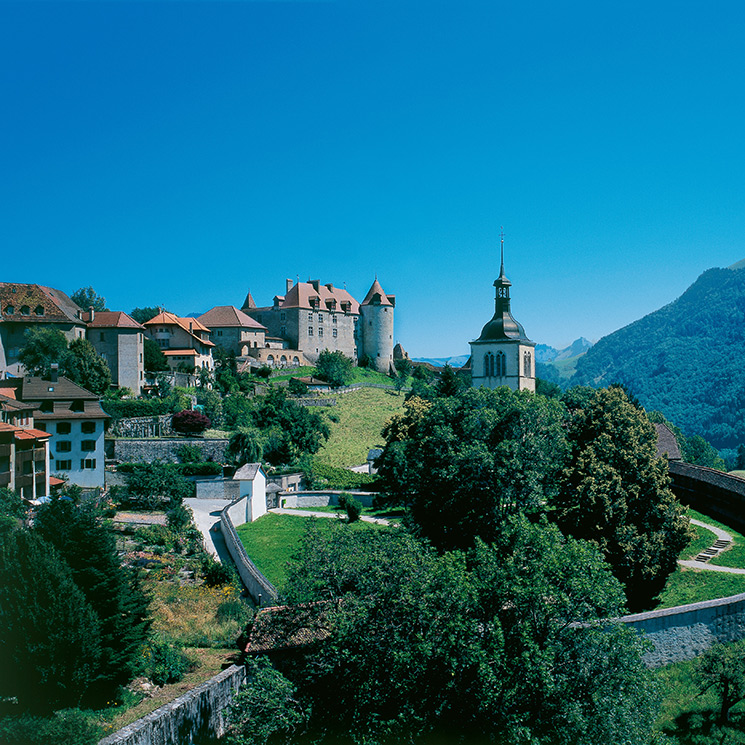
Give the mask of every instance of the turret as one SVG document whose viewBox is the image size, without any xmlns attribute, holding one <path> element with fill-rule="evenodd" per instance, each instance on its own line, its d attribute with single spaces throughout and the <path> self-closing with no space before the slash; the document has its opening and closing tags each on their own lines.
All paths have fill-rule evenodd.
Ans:
<svg viewBox="0 0 745 745">
<path fill-rule="evenodd" d="M 395 305 L 395 295 L 387 295 L 376 277 L 360 307 L 360 321 L 361 327 L 358 333 L 358 343 L 360 347 L 360 357 L 366 355 L 371 358 L 373 367 L 380 372 L 387 374 L 393 367 L 393 317 Z"/>
</svg>

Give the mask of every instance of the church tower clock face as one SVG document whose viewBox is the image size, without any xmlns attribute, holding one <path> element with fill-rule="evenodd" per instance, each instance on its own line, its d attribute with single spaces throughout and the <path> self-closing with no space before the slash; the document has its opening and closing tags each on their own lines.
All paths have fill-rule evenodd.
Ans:
<svg viewBox="0 0 745 745">
<path fill-rule="evenodd" d="M 535 390 L 534 342 L 528 338 L 523 327 L 512 315 L 510 305 L 510 291 L 511 283 L 504 271 L 504 237 L 503 232 L 500 237 L 500 275 L 494 282 L 495 292 L 495 309 L 494 316 L 483 328 L 479 337 L 470 343 L 471 349 L 471 383 L 473 387 L 482 387 L 494 388 L 505 386 L 515 390 Z"/>
</svg>

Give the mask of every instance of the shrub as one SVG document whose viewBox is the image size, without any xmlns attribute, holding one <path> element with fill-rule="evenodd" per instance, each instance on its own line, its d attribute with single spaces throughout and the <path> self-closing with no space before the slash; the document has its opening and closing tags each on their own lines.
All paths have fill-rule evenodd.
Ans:
<svg viewBox="0 0 745 745">
<path fill-rule="evenodd" d="M 213 558 L 208 554 L 203 561 L 202 566 L 202 575 L 206 586 L 213 587 L 228 584 L 233 580 L 233 574 L 229 567 Z"/>
<path fill-rule="evenodd" d="M 51 742 L 55 745 L 96 745 L 102 734 L 99 727 L 89 716 L 77 709 L 60 710 L 50 717 L 43 717 L 27 715 L 0 717 L 0 741 L 6 745 L 47 745 Z"/>
<path fill-rule="evenodd" d="M 120 400 L 105 398 L 101 403 L 105 412 L 115 420 L 122 418 L 140 417 L 149 416 L 156 416 L 168 413 L 169 408 L 167 402 L 159 399 L 146 399 Z"/>
<path fill-rule="evenodd" d="M 155 684 L 159 686 L 180 681 L 187 672 L 193 668 L 193 663 L 189 656 L 180 648 L 176 646 L 171 642 L 161 637 L 156 637 L 148 645 L 143 652 L 144 664 L 144 674 Z"/>
<path fill-rule="evenodd" d="M 191 410 L 183 410 L 173 415 L 172 420 L 172 428 L 178 433 L 186 435 L 195 435 L 200 434 L 211 425 L 210 419 L 200 412 Z"/>
<path fill-rule="evenodd" d="M 184 444 L 175 449 L 175 454 L 176 456 L 182 464 L 191 464 L 204 462 L 204 457 L 201 449 L 198 445 L 192 444 Z"/>
<path fill-rule="evenodd" d="M 344 468 L 337 467 L 315 461 L 308 463 L 309 459 L 301 463 L 306 476 L 306 481 L 310 484 L 310 488 L 328 488 L 344 490 L 350 489 L 376 490 L 377 477 L 364 473 L 357 473 Z"/>
<path fill-rule="evenodd" d="M 256 370 L 256 375 L 262 378 L 267 379 L 271 376 L 272 371 L 270 367 L 265 365 Z"/>
<path fill-rule="evenodd" d="M 362 510 L 362 506 L 361 502 L 347 493 L 343 493 L 339 495 L 338 503 L 340 507 L 346 511 L 348 523 L 359 521 Z"/>
<path fill-rule="evenodd" d="M 180 532 L 191 523 L 191 512 L 181 504 L 179 504 L 168 510 L 166 513 L 168 523 L 168 527 L 175 532 Z"/>
<path fill-rule="evenodd" d="M 288 384 L 288 389 L 290 394 L 298 395 L 302 395 L 308 393 L 308 388 L 307 384 L 300 380 L 296 378 L 291 378 Z"/>
</svg>

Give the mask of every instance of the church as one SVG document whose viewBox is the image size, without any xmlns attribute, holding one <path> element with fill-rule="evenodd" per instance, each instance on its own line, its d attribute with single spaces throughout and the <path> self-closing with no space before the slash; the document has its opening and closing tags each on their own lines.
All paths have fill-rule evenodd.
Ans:
<svg viewBox="0 0 745 745">
<path fill-rule="evenodd" d="M 499 277 L 494 281 L 495 293 L 495 309 L 494 316 L 483 328 L 479 337 L 470 343 L 471 351 L 470 365 L 472 386 L 477 388 L 483 386 L 493 389 L 504 385 L 514 390 L 524 390 L 535 391 L 535 343 L 526 336 L 523 326 L 513 316 L 510 309 L 510 291 L 511 283 L 504 273 L 504 240 L 502 235 L 500 252 L 501 264 Z"/>
</svg>

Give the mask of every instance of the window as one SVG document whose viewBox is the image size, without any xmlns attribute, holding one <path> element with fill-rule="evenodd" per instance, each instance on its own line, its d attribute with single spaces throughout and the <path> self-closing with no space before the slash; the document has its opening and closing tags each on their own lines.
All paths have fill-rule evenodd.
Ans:
<svg viewBox="0 0 745 745">
<path fill-rule="evenodd" d="M 30 310 L 29 306 L 25 305 L 20 308 L 20 313 L 23 315 L 28 315 L 30 314 Z"/>
<path fill-rule="evenodd" d="M 313 336 L 314 332 L 313 328 L 311 325 L 308 329 L 308 336 Z"/>
<path fill-rule="evenodd" d="M 94 452 L 96 448 L 96 440 L 83 440 L 81 443 L 81 451 L 86 452 Z"/>
<path fill-rule="evenodd" d="M 96 459 L 81 459 L 81 466 L 80 466 L 82 470 L 94 470 L 96 467 Z"/>
<path fill-rule="evenodd" d="M 58 452 L 71 452 L 71 441 L 58 441 L 55 446 Z"/>
<path fill-rule="evenodd" d="M 527 350 L 524 354 L 524 376 L 529 377 L 532 375 L 531 354 Z"/>
<path fill-rule="evenodd" d="M 14 306 L 10 305 L 6 307 L 5 312 L 5 313 L 10 315 L 14 314 L 15 310 Z"/>
<path fill-rule="evenodd" d="M 318 332 L 318 336 L 322 338 L 323 336 L 323 328 L 321 327 Z"/>
<path fill-rule="evenodd" d="M 285 321 L 286 319 L 286 312 L 282 311 L 280 315 L 280 319 L 281 321 Z"/>
<path fill-rule="evenodd" d="M 332 321 L 335 325 L 337 322 L 337 318 L 336 314 L 333 314 L 332 317 Z"/>
<path fill-rule="evenodd" d="M 43 306 L 39 305 L 37 305 L 34 311 L 35 315 L 39 316 L 43 316 L 44 314 L 44 310 Z"/>
<path fill-rule="evenodd" d="M 319 323 L 323 323 L 323 317 L 322 313 L 319 312 L 318 315 L 318 321 Z"/>
<path fill-rule="evenodd" d="M 100 341 L 105 341 L 105 332 L 100 332 Z"/>
<path fill-rule="evenodd" d="M 280 336 L 284 337 L 285 335 L 286 337 L 286 326 L 281 326 L 280 331 Z"/>
<path fill-rule="evenodd" d="M 311 312 L 309 312 L 308 316 L 308 320 L 311 321 L 313 320 L 313 313 Z"/>
<path fill-rule="evenodd" d="M 337 336 L 337 330 L 338 329 L 334 328 L 332 334 L 335 339 Z"/>
<path fill-rule="evenodd" d="M 47 413 L 49 413 L 53 411 L 53 402 L 51 401 L 43 401 L 40 405 L 40 411 Z"/>
<path fill-rule="evenodd" d="M 85 421 L 87 422 L 82 422 L 81 427 L 81 432 L 84 434 L 93 434 L 96 430 L 96 422 L 89 422 Z"/>
<path fill-rule="evenodd" d="M 74 412 L 84 412 L 84 400 L 74 400 L 70 406 L 70 410 Z"/>
<path fill-rule="evenodd" d="M 224 334 L 223 333 L 222 330 L 217 330 L 217 336 L 220 337 Z"/>
<path fill-rule="evenodd" d="M 4 457 L 0 457 L 0 473 L 4 473 L 10 471 L 10 456 L 6 457 L 2 456 Z"/>
<path fill-rule="evenodd" d="M 71 470 L 72 466 L 72 460 L 55 460 L 55 466 L 57 471 L 67 471 Z"/>
<path fill-rule="evenodd" d="M 47 427 L 46 423 L 40 423 L 35 425 L 35 428 L 41 431 L 47 432 Z"/>
<path fill-rule="evenodd" d="M 496 375 L 502 377 L 506 376 L 506 361 L 505 354 L 500 351 L 496 357 Z"/>
</svg>

